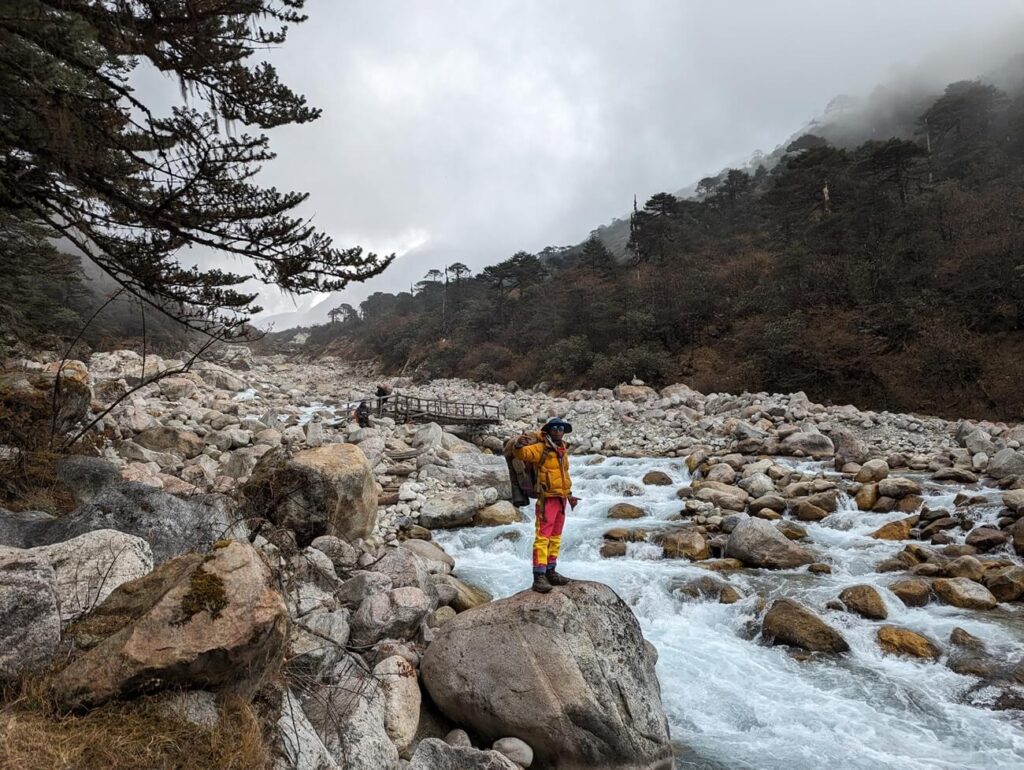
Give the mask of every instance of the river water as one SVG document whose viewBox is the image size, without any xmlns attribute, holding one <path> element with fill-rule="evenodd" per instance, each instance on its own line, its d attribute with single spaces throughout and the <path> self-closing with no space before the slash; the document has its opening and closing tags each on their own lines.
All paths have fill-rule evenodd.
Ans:
<svg viewBox="0 0 1024 770">
<path fill-rule="evenodd" d="M 821 522 L 804 525 L 814 546 L 832 566 L 833 574 L 817 576 L 798 570 L 779 572 L 748 570 L 728 578 L 747 598 L 732 605 L 680 599 L 669 591 L 672 580 L 709 574 L 684 560 L 661 559 L 658 546 L 630 543 L 626 557 L 604 559 L 598 555 L 604 531 L 617 526 L 649 528 L 676 515 L 682 507 L 674 491 L 691 479 L 680 460 L 572 457 L 573 490 L 583 500 L 567 521 L 558 568 L 568 576 L 610 584 L 636 613 L 646 638 L 658 648 L 662 696 L 681 768 L 1024 768 L 1024 725 L 1017 712 L 1000 712 L 968 704 L 966 696 L 980 681 L 954 673 L 941 664 L 881 654 L 874 636 L 880 623 L 824 608 L 845 586 L 870 582 L 881 590 L 892 623 L 923 633 L 948 651 L 950 631 L 959 626 L 983 640 L 990 651 L 1012 662 L 1024 658 L 1024 614 L 1020 605 L 979 613 L 934 603 L 922 608 L 909 608 L 884 587 L 900 574 L 875 574 L 874 566 L 904 545 L 871 539 L 869 534 L 883 524 L 907 514 L 861 513 L 845 498 L 838 511 Z M 529 522 L 499 527 L 435 531 L 436 538 L 456 560 L 455 574 L 503 598 L 529 587 L 533 510 L 523 508 Z M 757 594 L 769 600 L 785 595 L 807 604 L 844 635 L 852 650 L 843 656 L 797 661 L 782 647 L 767 647 L 745 632 L 757 617 Z M 622 522 L 607 519 L 607 509 L 616 502 L 632 502 L 648 511 L 647 518 Z M 961 486 L 927 487 L 926 505 L 952 508 L 952 499 Z M 666 487 L 642 486 L 641 477 L 653 468 L 667 472 L 677 484 Z M 982 519 L 994 519 L 999 506 L 980 507 Z M 971 492 L 998 500 L 998 491 L 972 488 Z M 802 462 L 802 471 L 821 471 L 823 466 Z M 643 496 L 623 496 L 630 487 L 643 489 Z M 975 691 L 974 703 L 986 693 Z"/>
</svg>

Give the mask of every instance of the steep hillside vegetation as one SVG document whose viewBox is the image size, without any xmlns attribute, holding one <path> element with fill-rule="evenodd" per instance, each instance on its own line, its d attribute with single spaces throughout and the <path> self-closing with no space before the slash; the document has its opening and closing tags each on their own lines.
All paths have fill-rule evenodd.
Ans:
<svg viewBox="0 0 1024 770">
<path fill-rule="evenodd" d="M 103 277 L 90 278 L 83 271 L 79 258 L 59 249 L 48 240 L 44 231 L 0 211 L 0 358 L 41 349 L 63 351 L 75 341 L 73 355 L 82 357 L 90 348 L 142 347 L 143 335 L 149 350 L 173 353 L 186 347 L 188 336 L 184 328 L 152 308 L 148 308 L 144 322 L 141 302 L 126 293 L 117 294 L 118 285 Z"/>
<path fill-rule="evenodd" d="M 937 98 L 912 104 L 917 118 L 891 114 L 885 123 L 897 136 L 849 145 L 850 134 L 832 125 L 825 133 L 843 138 L 835 143 L 810 133 L 788 145 L 773 168 L 735 169 L 701 182 L 697 199 L 657 194 L 633 215 L 626 258 L 613 254 L 597 236 L 574 249 L 518 254 L 471 277 L 463 271 L 435 272 L 412 293 L 375 294 L 356 308 L 338 307 L 333 324 L 312 328 L 308 343 L 314 351 L 343 343 L 352 356 L 380 358 L 389 369 L 561 385 L 609 386 L 635 376 L 657 383 L 683 379 L 702 390 L 805 390 L 814 398 L 881 408 L 1008 418 L 1024 416 L 1024 385 L 1020 373 L 1024 338 L 1024 91 L 973 81 L 950 84 Z"/>
</svg>

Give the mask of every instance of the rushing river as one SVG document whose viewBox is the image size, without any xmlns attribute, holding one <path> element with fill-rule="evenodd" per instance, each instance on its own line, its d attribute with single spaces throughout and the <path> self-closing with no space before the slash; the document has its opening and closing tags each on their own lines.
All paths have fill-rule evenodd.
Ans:
<svg viewBox="0 0 1024 770">
<path fill-rule="evenodd" d="M 603 532 L 617 526 L 649 528 L 678 514 L 682 506 L 674 491 L 690 477 L 679 460 L 610 458 L 598 464 L 587 464 L 595 458 L 573 457 L 574 492 L 583 500 L 567 521 L 559 567 L 566 576 L 603 582 L 613 587 L 638 616 L 645 637 L 656 645 L 663 702 L 678 749 L 678 768 L 997 768 L 1024 767 L 1024 726 L 1017 712 L 999 712 L 966 703 L 965 696 L 980 680 L 956 674 L 941 664 L 882 654 L 874 637 L 880 623 L 824 608 L 845 586 L 868 582 L 879 588 L 890 614 L 887 621 L 923 633 L 948 651 L 950 633 L 957 625 L 982 639 L 991 652 L 1013 662 L 1024 656 L 1024 613 L 1019 605 L 983 613 L 932 603 L 922 608 L 908 608 L 884 587 L 898 575 L 874 573 L 875 564 L 899 551 L 904 544 L 874 540 L 868 535 L 883 524 L 907 514 L 860 513 L 848 498 L 824 522 L 804 524 L 813 543 L 833 569 L 832 575 L 811 575 L 802 570 L 775 572 L 750 569 L 727 578 L 748 597 L 733 605 L 680 599 L 669 591 L 672 580 L 709 574 L 684 560 L 660 559 L 660 548 L 646 543 L 629 544 L 626 557 L 607 559 L 598 556 Z M 456 574 L 491 591 L 498 598 L 529 587 L 533 513 L 523 508 L 530 521 L 515 525 L 434 532 L 438 540 L 456 560 Z M 844 635 L 852 650 L 841 657 L 797 661 L 782 647 L 764 646 L 744 632 L 756 618 L 757 594 L 769 600 L 786 595 L 807 604 Z M 669 487 L 644 487 L 643 497 L 624 497 L 623 492 L 653 469 L 666 471 L 677 484 Z M 647 518 L 622 522 L 607 519 L 607 509 L 616 502 L 629 502 L 647 509 Z M 930 508 L 951 507 L 959 486 L 927 487 L 925 499 Z M 970 490 L 998 500 L 997 490 Z M 982 516 L 994 520 L 998 506 L 992 505 Z M 804 462 L 802 470 L 818 471 L 822 466 Z"/>
</svg>

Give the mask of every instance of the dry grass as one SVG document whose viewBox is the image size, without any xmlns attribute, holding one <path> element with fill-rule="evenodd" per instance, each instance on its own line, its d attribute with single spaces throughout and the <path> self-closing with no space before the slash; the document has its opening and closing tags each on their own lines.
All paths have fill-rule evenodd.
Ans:
<svg viewBox="0 0 1024 770">
<path fill-rule="evenodd" d="M 15 511 L 36 510 L 58 515 L 74 510 L 75 502 L 71 492 L 56 477 L 56 464 L 60 454 L 45 450 L 19 452 L 15 458 L 0 460 L 0 506 Z"/>
<path fill-rule="evenodd" d="M 0 454 L 0 507 L 15 511 L 36 510 L 59 515 L 75 509 L 74 495 L 58 478 L 56 470 L 58 462 L 63 455 L 57 450 L 63 437 L 51 435 L 53 424 L 53 403 L 48 392 L 11 388 L 4 378 L 5 371 L 0 368 L 0 444 L 9 449 Z M 94 433 L 77 442 L 68 452 L 95 455 L 97 446 L 101 445 L 104 437 Z M 69 429 L 60 421 L 68 418 L 58 409 L 57 430 Z M 77 388 L 85 387 L 72 383 L 66 383 Z"/>
<path fill-rule="evenodd" d="M 0 506 L 14 511 L 37 510 L 55 514 L 66 513 L 74 508 L 74 499 L 70 492 L 57 478 L 56 465 L 59 455 L 48 447 L 49 429 L 46 418 L 47 408 L 39 397 L 27 404 L 21 393 L 16 397 L 0 391 L 0 444 L 18 448 L 15 453 L 0 457 Z"/>
<path fill-rule="evenodd" d="M 270 767 L 271 759 L 265 743 L 260 719 L 252 706 L 241 698 L 224 696 L 219 703 L 220 720 L 216 728 L 208 729 L 167 716 L 160 711 L 161 696 L 156 696 L 106 704 L 83 715 L 59 715 L 45 694 L 49 677 L 39 677 L 24 682 L 0 704 L 0 770 L 138 770 L 142 768 L 158 770 L 257 770 Z"/>
</svg>

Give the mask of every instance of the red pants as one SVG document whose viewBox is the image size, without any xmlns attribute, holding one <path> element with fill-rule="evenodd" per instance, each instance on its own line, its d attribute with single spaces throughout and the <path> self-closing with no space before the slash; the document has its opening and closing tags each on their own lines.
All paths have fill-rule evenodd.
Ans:
<svg viewBox="0 0 1024 770">
<path fill-rule="evenodd" d="M 535 538 L 533 546 L 533 572 L 541 572 L 555 568 L 560 547 L 561 536 L 565 520 L 567 502 L 564 498 L 550 497 L 543 500 L 537 500 L 535 523 Z"/>
</svg>

